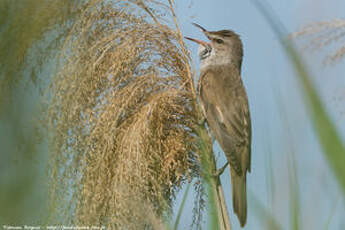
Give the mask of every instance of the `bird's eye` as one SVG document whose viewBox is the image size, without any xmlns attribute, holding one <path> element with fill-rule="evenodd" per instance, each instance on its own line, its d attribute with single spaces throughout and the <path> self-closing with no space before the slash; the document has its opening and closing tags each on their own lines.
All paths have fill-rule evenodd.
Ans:
<svg viewBox="0 0 345 230">
<path fill-rule="evenodd" d="M 221 44 L 225 42 L 221 39 L 215 39 L 216 43 Z"/>
</svg>

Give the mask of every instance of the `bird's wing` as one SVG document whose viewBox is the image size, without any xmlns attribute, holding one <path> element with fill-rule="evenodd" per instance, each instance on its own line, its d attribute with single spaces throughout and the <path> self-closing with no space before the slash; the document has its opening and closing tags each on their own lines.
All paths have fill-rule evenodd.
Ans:
<svg viewBox="0 0 345 230">
<path fill-rule="evenodd" d="M 239 74 L 235 75 L 231 74 L 237 71 L 229 71 L 229 68 L 220 68 L 215 68 L 209 69 L 201 73 L 199 88 L 200 100 L 203 105 L 207 122 L 210 128 L 226 155 L 233 169 L 239 174 L 245 173 L 247 170 L 250 171 L 251 139 L 251 125 L 249 109 L 247 96 L 241 79 Z"/>
</svg>

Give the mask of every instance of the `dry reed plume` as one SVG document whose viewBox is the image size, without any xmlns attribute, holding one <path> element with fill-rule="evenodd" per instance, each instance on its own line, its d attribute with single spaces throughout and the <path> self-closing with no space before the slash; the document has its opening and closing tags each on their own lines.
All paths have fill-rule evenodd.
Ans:
<svg viewBox="0 0 345 230">
<path fill-rule="evenodd" d="M 51 170 L 53 177 L 53 206 L 56 212 L 54 218 L 76 224 L 93 225 L 105 225 L 110 229 L 147 229 L 156 228 L 161 216 L 169 212 L 172 198 L 185 181 L 191 178 L 199 177 L 199 161 L 197 155 L 199 148 L 199 140 L 195 132 L 196 122 L 199 118 L 197 110 L 190 67 L 190 59 L 183 46 L 180 34 L 168 27 L 158 15 L 171 13 L 167 6 L 151 1 L 128 1 L 99 2 L 91 1 L 71 28 L 70 33 L 64 42 L 63 53 L 60 58 L 60 71 L 53 79 L 51 87 L 52 97 L 48 113 L 49 123 L 53 134 L 50 139 L 52 155 Z"/>
<path fill-rule="evenodd" d="M 315 23 L 304 27 L 297 32 L 294 33 L 290 36 L 293 38 L 297 38 L 301 39 L 306 43 L 305 48 L 312 50 L 319 50 L 328 47 L 331 49 L 330 54 L 326 56 L 325 60 L 325 64 L 329 64 L 338 62 L 344 57 L 345 53 L 345 19 L 337 19 L 329 21 Z"/>
</svg>

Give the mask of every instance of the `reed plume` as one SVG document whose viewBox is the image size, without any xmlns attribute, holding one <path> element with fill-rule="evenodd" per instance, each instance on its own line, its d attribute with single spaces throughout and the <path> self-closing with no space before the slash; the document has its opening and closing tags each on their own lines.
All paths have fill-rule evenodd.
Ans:
<svg viewBox="0 0 345 230">
<path fill-rule="evenodd" d="M 305 48 L 313 51 L 318 50 L 323 50 L 328 48 L 326 56 L 324 59 L 324 64 L 333 64 L 339 62 L 344 57 L 345 53 L 345 19 L 335 19 L 333 20 L 313 23 L 309 25 L 304 26 L 298 31 L 290 35 L 292 38 L 300 40 L 304 45 Z"/>
<path fill-rule="evenodd" d="M 184 182 L 200 177 L 198 153 L 200 140 L 196 132 L 197 122 L 200 119 L 196 102 L 190 65 L 190 58 L 181 39 L 181 34 L 168 26 L 161 16 L 171 13 L 170 8 L 154 1 L 115 1 L 111 2 L 91 1 L 73 24 L 67 37 L 65 38 L 59 65 L 60 70 L 53 78 L 50 91 L 51 97 L 48 112 L 48 119 L 52 133 L 50 140 L 50 148 L 52 152 L 51 164 L 53 204 L 61 218 L 76 224 L 105 225 L 110 229 L 147 229 L 154 228 L 152 218 L 148 218 L 147 212 L 160 219 L 171 210 L 171 201 Z"/>
</svg>

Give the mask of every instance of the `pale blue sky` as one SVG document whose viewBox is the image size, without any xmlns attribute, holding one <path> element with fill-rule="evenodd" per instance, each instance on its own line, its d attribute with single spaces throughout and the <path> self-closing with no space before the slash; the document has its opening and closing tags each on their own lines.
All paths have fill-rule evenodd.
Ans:
<svg viewBox="0 0 345 230">
<path fill-rule="evenodd" d="M 277 38 L 263 18 L 250 1 L 220 0 L 216 1 L 196 0 L 176 1 L 178 18 L 184 35 L 201 39 L 205 39 L 202 33 L 190 24 L 195 21 L 209 30 L 231 29 L 240 34 L 244 44 L 244 59 L 242 71 L 243 79 L 248 93 L 251 112 L 253 129 L 252 160 L 252 172 L 248 177 L 248 190 L 264 203 L 266 207 L 274 212 L 285 230 L 289 228 L 289 160 L 294 154 L 297 164 L 297 173 L 301 197 L 302 229 L 324 229 L 327 221 L 336 203 L 335 213 L 328 229 L 345 229 L 345 214 L 344 201 L 340 195 L 340 191 L 328 167 L 315 136 L 304 105 L 299 86 L 289 61 L 280 46 Z M 296 31 L 302 26 L 313 22 L 329 20 L 335 18 L 345 18 L 345 2 L 338 0 L 293 0 L 285 1 L 269 0 L 268 2 L 290 32 Z M 323 68 L 320 52 L 309 53 L 304 50 L 305 56 L 317 82 L 325 103 L 338 127 L 342 127 L 340 131 L 345 137 L 345 121 L 343 113 L 345 107 L 338 104 L 333 98 L 344 96 L 345 82 L 343 71 L 345 66 L 343 62 L 335 66 Z M 237 220 L 232 211 L 229 169 L 221 177 L 227 199 L 227 204 L 230 209 L 232 225 L 235 230 L 240 228 Z M 254 210 L 253 201 L 249 195 L 249 214 L 246 229 L 265 229 L 264 225 L 258 222 L 257 214 Z M 191 222 L 193 199 L 193 194 L 189 195 L 187 202 L 186 209 L 183 213 L 179 229 L 187 229 Z M 268 187 L 268 160 L 272 158 L 272 168 L 274 179 L 274 192 L 273 197 Z M 188 41 L 197 69 L 198 61 L 196 56 L 197 46 Z M 221 152 L 218 162 L 221 166 L 226 160 Z M 181 192 L 176 203 L 178 207 L 183 192 Z"/>
</svg>

